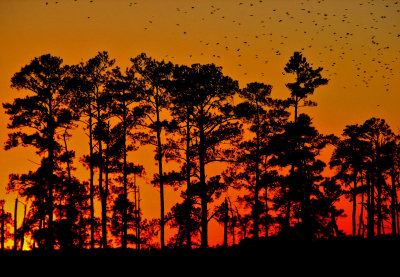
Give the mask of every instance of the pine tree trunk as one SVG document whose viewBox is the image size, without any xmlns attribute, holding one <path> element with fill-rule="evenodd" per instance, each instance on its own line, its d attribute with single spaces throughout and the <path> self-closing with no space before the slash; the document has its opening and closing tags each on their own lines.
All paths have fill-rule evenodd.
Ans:
<svg viewBox="0 0 400 277">
<path fill-rule="evenodd" d="M 165 214 L 164 207 L 164 195 L 163 176 L 162 178 L 163 174 L 161 151 L 161 147 L 160 136 L 158 133 L 158 153 L 159 158 L 158 161 L 159 174 L 160 194 L 160 210 L 161 216 L 160 221 L 161 233 L 160 231 L 161 248 L 164 249 L 165 247 L 165 219 L 164 212 Z"/>
<path fill-rule="evenodd" d="M 258 240 L 259 236 L 259 215 L 260 207 L 259 209 L 260 203 L 259 203 L 260 175 L 260 171 L 259 167 L 260 161 L 260 135 L 259 131 L 260 125 L 258 114 L 258 102 L 257 105 L 257 112 L 256 123 L 257 127 L 256 136 L 256 151 L 255 172 L 256 178 L 255 182 L 254 197 L 253 218 L 253 238 Z"/>
<path fill-rule="evenodd" d="M 311 218 L 311 195 L 312 185 L 310 181 L 306 178 L 305 191 L 305 195 L 303 219 L 303 223 L 305 231 L 305 238 L 309 240 L 313 238 L 314 233 L 314 229 L 312 225 Z"/>
<path fill-rule="evenodd" d="M 161 130 L 160 113 L 158 99 L 158 90 L 157 88 L 156 105 L 156 124 L 157 146 L 157 152 L 158 168 L 159 174 L 160 196 L 160 214 L 161 212 L 160 221 L 160 237 L 161 249 L 165 249 L 165 219 L 164 212 L 165 214 L 164 207 L 164 196 L 163 175 L 163 171 L 162 160 L 163 154 L 161 138 Z"/>
<path fill-rule="evenodd" d="M 379 236 L 383 233 L 381 232 L 382 228 L 381 227 L 383 222 L 382 213 L 382 194 L 383 182 L 385 182 L 381 173 L 379 173 L 377 183 L 377 225 L 377 235 Z"/>
<path fill-rule="evenodd" d="M 54 141 L 55 143 L 54 137 L 55 129 L 54 131 L 53 117 L 52 102 L 50 98 L 49 103 L 49 118 L 47 124 L 49 130 L 48 141 L 48 199 L 48 217 L 49 215 L 48 224 L 48 238 L 47 245 L 48 249 L 53 250 L 54 248 L 54 230 L 53 226 L 54 200 L 54 160 Z"/>
<path fill-rule="evenodd" d="M 187 195 L 186 195 L 188 203 L 186 214 L 187 212 L 186 227 L 186 245 L 188 249 L 191 249 L 191 226 L 190 221 L 191 223 L 192 202 L 192 198 L 190 190 L 191 183 L 190 182 L 190 177 L 191 172 L 190 161 L 190 121 L 189 117 L 190 113 L 188 109 L 187 108 L 186 115 L 186 167 L 186 171 Z"/>
<path fill-rule="evenodd" d="M 353 176 L 353 193 L 352 198 L 353 196 L 352 215 L 352 234 L 354 238 L 356 235 L 356 211 L 357 201 L 356 203 L 357 194 L 356 189 L 357 191 L 357 171 L 354 171 Z"/>
<path fill-rule="evenodd" d="M 139 240 L 138 223 L 138 213 L 137 196 L 138 198 L 137 194 L 136 179 L 134 182 L 134 208 L 135 224 L 136 242 L 136 249 L 139 249 Z"/>
<path fill-rule="evenodd" d="M 141 230 L 140 223 L 141 225 L 140 208 L 140 193 L 139 186 L 136 186 L 136 177 L 135 180 L 135 188 L 137 188 L 137 200 L 136 199 L 135 202 L 135 206 L 137 201 L 136 211 L 137 211 L 137 219 L 136 217 L 137 223 L 137 228 L 136 226 L 137 234 L 137 249 L 141 250 Z"/>
<path fill-rule="evenodd" d="M 69 156 L 67 159 L 67 169 L 68 181 L 68 185 L 71 185 L 71 181 L 72 179 L 71 174 L 71 170 Z M 64 140 L 64 145 L 65 151 L 67 154 L 68 156 L 68 150 L 66 136 L 66 131 L 63 136 Z"/>
<path fill-rule="evenodd" d="M 106 144 L 105 165 L 104 163 L 105 183 L 104 192 L 105 204 L 104 204 L 106 208 L 105 209 L 107 212 L 107 201 L 109 193 L 109 142 L 107 142 Z M 107 228 L 107 213 L 104 214 L 104 215 L 106 219 L 105 223 L 106 227 L 104 228 Z M 106 236 L 106 240 L 107 238 L 107 230 L 105 232 Z M 106 247 L 108 247 L 107 244 L 107 240 L 106 242 Z M 109 122 L 108 124 L 108 128 L 109 128 Z M 108 131 L 110 130 L 106 130 Z"/>
<path fill-rule="evenodd" d="M 14 216 L 14 251 L 18 250 L 17 249 L 17 215 L 18 203 L 18 199 L 17 197 L 15 201 Z"/>
<path fill-rule="evenodd" d="M 374 229 L 375 227 L 375 211 L 374 213 L 375 208 L 374 189 L 374 180 L 370 180 L 372 179 L 371 177 L 373 176 L 368 175 L 367 180 L 368 188 L 368 205 L 367 209 L 368 213 L 367 222 L 367 234 L 368 238 L 373 238 L 375 233 Z"/>
<path fill-rule="evenodd" d="M 290 226 L 290 222 L 291 204 L 291 199 L 287 199 L 286 207 L 285 222 L 284 221 L 285 226 L 284 226 L 288 231 L 288 229 Z M 295 107 L 294 122 L 296 124 L 297 124 L 298 112 L 298 104 L 299 100 L 297 94 L 295 97 L 294 109 Z M 294 173 L 294 164 L 291 165 L 290 174 L 292 174 Z M 290 190 L 290 187 L 286 187 L 286 194 L 289 194 Z"/>
<path fill-rule="evenodd" d="M 90 245 L 90 249 L 94 249 L 94 218 L 94 176 L 93 155 L 93 138 L 92 117 L 92 113 L 90 109 L 89 112 L 89 159 L 90 181 L 89 185 L 90 195 Z"/>
<path fill-rule="evenodd" d="M 361 234 L 361 229 L 364 224 L 363 214 L 364 212 L 364 190 L 362 190 L 361 195 L 361 209 L 359 217 L 358 235 L 359 237 Z M 361 173 L 361 184 L 362 188 L 364 186 L 363 182 L 362 171 Z"/>
<path fill-rule="evenodd" d="M 224 240 L 223 247 L 225 247 L 225 249 L 228 245 L 228 222 L 229 218 L 228 211 L 229 213 L 228 207 L 228 203 L 226 198 L 225 197 L 224 208 Z"/>
<path fill-rule="evenodd" d="M 127 223 L 127 206 L 128 202 L 127 197 L 127 155 L 126 136 L 127 136 L 126 117 L 126 107 L 124 102 L 123 108 L 124 106 L 123 117 L 123 169 L 123 193 L 124 197 L 123 214 L 123 244 L 122 246 L 125 250 L 127 247 L 127 228 L 128 230 Z"/>
<path fill-rule="evenodd" d="M 332 225 L 334 232 L 335 235 L 336 233 L 336 236 L 339 236 L 339 229 L 337 225 L 336 219 L 334 213 L 334 211 L 332 211 L 331 214 L 331 219 Z"/>
<path fill-rule="evenodd" d="M 68 153 L 68 149 L 66 135 L 67 135 L 67 131 L 66 129 L 63 135 L 64 141 L 64 145 L 65 151 L 67 155 L 67 168 L 68 184 L 66 185 L 70 186 L 72 185 L 72 181 L 71 168 L 70 161 Z M 73 223 L 70 219 L 67 211 L 66 213 L 67 219 L 69 226 L 69 228 L 72 228 Z M 68 247 L 72 247 L 73 243 L 72 240 L 68 240 L 66 246 Z M 71 205 L 71 203 L 70 203 L 67 205 Z M 60 216 L 60 221 L 61 219 L 61 214 Z M 23 244 L 23 240 L 21 244 L 21 245 Z M 78 212 L 81 213 L 81 211 Z M 22 245 L 21 248 L 22 250 Z M 61 200 L 60 201 L 61 203 Z"/>
<path fill-rule="evenodd" d="M 397 234 L 396 225 L 396 211 L 397 203 L 396 194 L 397 188 L 396 190 L 395 173 L 394 168 L 392 168 L 391 173 L 391 181 L 392 185 L 391 194 L 391 208 L 392 226 L 392 235 L 396 235 Z"/>
<path fill-rule="evenodd" d="M 265 202 L 265 236 L 268 237 L 269 235 L 269 223 L 270 225 L 269 218 L 269 211 L 268 202 L 269 204 L 268 197 L 268 188 L 266 184 L 265 189 L 265 198 L 264 196 Z"/>
<path fill-rule="evenodd" d="M 208 224 L 207 191 L 205 173 L 205 140 L 204 129 L 202 124 L 200 124 L 199 129 L 200 134 L 199 141 L 199 164 L 200 178 L 200 182 L 201 190 L 200 188 L 201 208 L 201 228 L 202 226 L 201 235 L 201 248 L 208 248 Z"/>
<path fill-rule="evenodd" d="M 235 245 L 235 229 L 237 221 L 237 219 L 234 219 L 234 216 L 233 211 L 231 206 L 231 217 L 233 220 L 231 225 L 232 227 L 231 234 L 232 232 L 232 245 Z"/>
<path fill-rule="evenodd" d="M 99 134 L 98 143 L 98 154 L 99 160 L 98 164 L 99 170 L 99 190 L 101 202 L 101 216 L 102 236 L 102 246 L 105 250 L 107 247 L 107 196 L 105 192 L 105 190 L 103 186 L 103 148 L 102 143 L 103 121 L 102 121 L 100 108 L 101 107 L 97 106 L 97 123 L 100 129 L 98 130 Z"/>
<path fill-rule="evenodd" d="M 26 216 L 26 204 L 24 207 L 24 213 L 22 225 L 21 240 L 20 250 L 23 251 L 24 243 L 25 232 Z"/>
</svg>

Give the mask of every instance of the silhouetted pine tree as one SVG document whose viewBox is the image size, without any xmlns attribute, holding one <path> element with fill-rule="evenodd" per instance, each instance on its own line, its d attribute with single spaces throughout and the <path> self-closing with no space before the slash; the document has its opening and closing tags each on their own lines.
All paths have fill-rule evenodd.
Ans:
<svg viewBox="0 0 400 277">
<path fill-rule="evenodd" d="M 216 161 L 227 161 L 226 157 L 233 154 L 233 150 L 228 148 L 224 149 L 221 147 L 224 142 L 240 141 L 241 137 L 241 126 L 233 112 L 234 110 L 232 102 L 233 97 L 238 91 L 238 83 L 227 76 L 223 75 L 221 68 L 211 64 L 205 65 L 195 64 L 191 66 L 191 80 L 196 80 L 193 84 L 192 89 L 193 93 L 192 101 L 193 111 L 192 120 L 194 137 L 197 141 L 196 146 L 197 150 L 199 174 L 199 182 L 194 189 L 200 197 L 202 214 L 201 223 L 201 247 L 208 247 L 208 210 L 207 205 L 212 199 L 213 194 L 218 191 L 223 187 L 219 176 L 212 178 L 207 182 L 206 177 L 206 165 Z"/>
<path fill-rule="evenodd" d="M 319 159 L 319 154 L 324 147 L 334 141 L 335 137 L 322 135 L 312 125 L 310 117 L 302 113 L 296 122 L 286 124 L 284 133 L 274 136 L 272 144 L 276 157 L 273 161 L 273 163 L 284 168 L 291 167 L 288 175 L 283 180 L 282 185 L 275 201 L 277 208 L 286 213 L 283 227 L 283 231 L 288 231 L 287 220 L 288 212 L 287 214 L 288 201 L 293 209 L 293 213 L 294 217 L 301 220 L 301 224 L 297 225 L 297 234 L 306 239 L 310 239 L 316 236 L 316 227 L 313 215 L 314 204 L 319 194 L 319 186 L 323 179 L 321 174 L 325 167 L 325 163 Z"/>
<path fill-rule="evenodd" d="M 96 101 L 96 96 L 93 82 L 91 80 L 88 76 L 90 75 L 93 68 L 89 62 L 77 64 L 71 67 L 71 78 L 67 84 L 73 95 L 69 104 L 71 109 L 80 117 L 79 121 L 84 124 L 84 129 L 88 130 L 87 135 L 89 139 L 89 156 L 84 158 L 88 161 L 83 163 L 89 166 L 89 186 L 90 208 L 90 245 L 91 249 L 94 249 L 95 241 L 95 223 L 94 198 L 95 194 L 94 177 L 95 160 L 94 153 L 94 148 L 95 148 L 93 131 L 95 123 L 94 116 Z"/>
<path fill-rule="evenodd" d="M 341 181 L 346 185 L 350 185 L 351 181 L 354 185 L 350 191 L 352 206 L 352 235 L 356 237 L 356 219 L 357 195 L 363 190 L 356 186 L 359 182 L 366 160 L 366 154 L 368 150 L 368 145 L 361 138 L 362 135 L 360 126 L 357 124 L 355 125 L 346 126 L 342 134 L 343 138 L 339 140 L 335 143 L 335 148 L 331 156 L 330 167 L 337 169 L 336 178 Z"/>
<path fill-rule="evenodd" d="M 376 233 L 379 237 L 383 232 L 383 225 L 385 205 L 385 197 L 390 197 L 393 193 L 387 183 L 387 180 L 391 174 L 393 159 L 393 154 L 396 141 L 396 136 L 392 131 L 389 125 L 382 119 L 376 118 L 372 118 L 365 121 L 361 126 L 361 139 L 366 142 L 366 161 L 367 175 L 368 197 L 367 209 L 368 213 L 367 222 L 367 234 L 369 238 L 375 236 L 375 225 L 376 227 Z M 396 201 L 396 197 L 392 196 L 392 201 Z M 386 210 L 390 213 L 390 208 Z"/>
<path fill-rule="evenodd" d="M 82 113 L 88 118 L 87 125 L 89 129 L 89 147 L 90 152 L 88 161 L 91 172 L 91 181 L 92 179 L 92 171 L 95 164 L 98 169 L 98 188 L 101 205 L 101 217 L 102 239 L 101 243 L 103 248 L 107 248 L 107 205 L 108 191 L 103 181 L 104 176 L 104 140 L 107 133 L 108 122 L 106 121 L 113 115 L 110 111 L 111 95 L 107 85 L 110 80 L 110 76 L 115 64 L 115 60 L 110 58 L 107 52 L 103 51 L 98 53 L 97 55 L 86 62 L 80 72 L 81 80 L 81 87 L 78 92 L 79 97 L 75 100 L 79 102 Z M 93 203 L 93 200 L 94 186 L 91 185 L 91 203 Z M 94 142 L 97 142 L 97 150 L 94 146 Z M 93 213 L 93 205 L 91 204 L 91 208 Z M 92 215 L 92 221 L 94 215 Z"/>
<path fill-rule="evenodd" d="M 25 66 L 11 78 L 12 87 L 21 90 L 29 91 L 29 94 L 22 98 L 15 98 L 13 103 L 5 103 L 3 106 L 10 117 L 11 122 L 8 126 L 9 129 L 17 129 L 18 131 L 10 133 L 5 148 L 7 150 L 20 145 L 25 146 L 34 146 L 37 150 L 37 154 L 44 157 L 41 165 L 46 177 L 41 185 L 45 188 L 43 200 L 45 200 L 47 219 L 47 232 L 46 247 L 50 249 L 54 248 L 54 197 L 55 183 L 56 157 L 61 153 L 60 139 L 57 131 L 71 124 L 73 120 L 73 116 L 67 105 L 70 96 L 65 87 L 69 72 L 68 66 L 63 66 L 61 58 L 52 56 L 48 54 L 33 59 L 29 64 Z"/>
<path fill-rule="evenodd" d="M 162 140 L 163 132 L 168 126 L 168 121 L 162 119 L 163 113 L 169 104 L 168 99 L 168 94 L 166 88 L 167 83 L 172 75 L 172 63 L 166 63 L 163 61 L 156 61 L 155 59 L 145 56 L 147 55 L 143 53 L 135 58 L 131 58 L 132 65 L 130 70 L 133 72 L 137 72 L 139 81 L 143 87 L 143 96 L 140 103 L 141 112 L 147 119 L 144 124 L 138 124 L 148 129 L 146 133 L 141 133 L 140 135 L 143 142 L 156 146 L 156 153 L 155 158 L 158 164 L 158 184 L 160 188 L 160 214 L 160 238 L 161 248 L 164 248 L 165 244 L 165 232 L 164 227 L 165 223 L 164 200 L 163 159 L 165 152 Z"/>
<path fill-rule="evenodd" d="M 143 94 L 143 89 L 135 76 L 136 72 L 132 70 L 134 68 L 127 69 L 124 75 L 122 74 L 119 68 L 114 69 L 108 85 L 112 95 L 111 109 L 113 114 L 119 119 L 119 124 L 114 128 L 118 130 L 113 132 L 114 140 L 113 150 L 109 155 L 120 153 L 122 157 L 118 157 L 122 160 L 122 179 L 123 187 L 122 196 L 125 202 L 128 204 L 128 175 L 136 172 L 134 171 L 140 170 L 132 163 L 128 164 L 127 157 L 128 151 L 137 150 L 137 146 L 127 141 L 131 136 L 131 129 L 135 127 L 139 122 L 143 124 L 144 114 L 137 114 L 132 106 L 142 100 Z M 123 224 L 122 235 L 122 247 L 127 248 L 128 224 L 128 211 L 122 204 L 122 220 Z M 116 151 L 119 146 L 122 152 L 120 151 Z M 123 203 L 120 199 L 119 204 Z"/>
<path fill-rule="evenodd" d="M 260 198 L 260 192 L 263 187 L 265 191 L 264 203 L 265 211 L 264 218 L 268 222 L 268 189 L 273 181 L 271 177 L 276 174 L 269 171 L 268 161 L 271 155 L 271 151 L 268 144 L 271 137 L 278 133 L 283 131 L 283 127 L 287 120 L 289 114 L 286 110 L 287 106 L 287 102 L 274 99 L 270 97 L 272 86 L 260 83 L 251 83 L 239 93 L 243 101 L 235 109 L 236 113 L 248 127 L 248 129 L 253 137 L 240 143 L 238 159 L 239 164 L 233 165 L 237 170 L 244 169 L 243 174 L 237 175 L 238 179 L 248 180 L 242 184 L 252 195 L 252 199 L 250 205 L 252 210 L 253 228 L 253 237 L 257 239 L 259 235 L 260 216 L 262 211 L 262 204 Z"/>
<path fill-rule="evenodd" d="M 313 69 L 301 52 L 294 52 L 293 56 L 289 60 L 284 69 L 286 73 L 295 74 L 295 82 L 287 83 L 286 86 L 291 92 L 291 96 L 288 100 L 291 102 L 294 107 L 294 123 L 297 123 L 298 115 L 298 110 L 301 103 L 305 106 L 316 106 L 317 104 L 310 100 L 306 100 L 308 96 L 313 94 L 315 89 L 320 86 L 328 84 L 328 79 L 323 78 L 321 75 L 323 68 L 319 67 L 317 69 Z M 290 214 L 291 206 L 290 208 L 291 201 L 287 202 L 288 206 L 286 208 L 287 215 L 286 216 L 286 225 L 289 226 L 290 224 Z M 292 165 L 291 171 L 293 171 L 293 167 Z"/>
<path fill-rule="evenodd" d="M 195 161 L 195 153 L 192 130 L 192 125 L 194 109 L 193 110 L 194 91 L 196 79 L 193 77 L 192 68 L 184 65 L 179 66 L 175 65 L 173 73 L 173 78 L 168 85 L 168 90 L 170 94 L 171 105 L 170 110 L 176 124 L 176 134 L 181 135 L 174 139 L 175 148 L 175 154 L 173 157 L 177 162 L 182 163 L 181 171 L 184 176 L 186 183 L 186 191 L 182 194 L 184 198 L 184 202 L 175 208 L 176 223 L 181 233 L 186 235 L 186 245 L 190 250 L 192 242 L 192 236 L 197 230 L 193 212 L 195 201 L 194 197 L 191 193 L 191 179 L 196 173 L 197 168 Z M 181 217 L 186 214 L 186 219 Z"/>
</svg>

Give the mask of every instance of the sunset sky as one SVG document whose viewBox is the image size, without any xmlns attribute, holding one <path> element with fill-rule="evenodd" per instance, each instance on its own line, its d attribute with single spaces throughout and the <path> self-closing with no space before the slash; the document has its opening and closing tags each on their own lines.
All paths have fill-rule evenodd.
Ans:
<svg viewBox="0 0 400 277">
<path fill-rule="evenodd" d="M 285 85 L 293 77 L 283 74 L 285 65 L 294 51 L 302 51 L 307 60 L 315 67 L 324 67 L 323 76 L 329 79 L 328 85 L 317 89 L 311 99 L 318 103 L 317 107 L 300 110 L 310 114 L 315 125 L 321 133 L 340 135 L 345 125 L 361 123 L 372 117 L 384 118 L 395 132 L 399 134 L 400 122 L 399 106 L 400 102 L 400 1 L 306 0 L 302 1 L 288 0 L 131 0 L 57 0 L 0 0 L 0 102 L 10 102 L 16 97 L 22 97 L 25 93 L 10 89 L 10 78 L 35 57 L 48 53 L 62 58 L 65 64 L 73 64 L 92 58 L 100 51 L 107 51 L 121 69 L 129 65 L 129 59 L 143 52 L 154 58 L 179 64 L 212 63 L 222 66 L 223 72 L 239 82 L 240 88 L 253 81 L 263 82 L 273 86 L 272 97 L 285 98 L 290 95 Z M 6 199 L 6 211 L 12 212 L 16 196 L 5 192 L 9 173 L 23 173 L 36 168 L 39 158 L 35 156 L 33 148 L 18 148 L 4 152 L 8 119 L 1 107 L 0 118 L 0 199 Z M 157 170 L 150 147 L 146 147 L 136 153 L 130 154 L 130 159 L 143 164 L 147 173 L 147 180 L 139 180 L 142 196 L 142 208 L 145 217 L 159 218 L 159 193 L 149 182 L 153 173 Z M 70 143 L 70 147 L 80 155 L 88 153 L 88 146 L 81 130 L 77 130 Z M 210 244 L 222 243 L 222 233 L 213 222 L 210 232 Z M 179 193 L 167 189 L 166 200 L 166 211 L 179 200 Z M 76 175 L 82 179 L 89 179 L 89 172 L 79 167 L 77 158 L 74 164 L 78 166 Z M 341 228 L 349 232 L 350 213 L 349 217 L 342 220 Z"/>
</svg>

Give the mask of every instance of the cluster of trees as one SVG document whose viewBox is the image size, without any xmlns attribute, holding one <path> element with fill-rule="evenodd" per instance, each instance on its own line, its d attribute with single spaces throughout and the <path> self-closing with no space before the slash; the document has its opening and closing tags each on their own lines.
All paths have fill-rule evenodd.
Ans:
<svg viewBox="0 0 400 277">
<path fill-rule="evenodd" d="M 37 169 L 24 174 L 10 174 L 7 191 L 16 192 L 29 208 L 19 229 L 14 228 L 14 248 L 22 247 L 25 237 L 30 238 L 31 246 L 46 249 L 63 248 L 127 247 L 134 244 L 136 249 L 154 247 L 154 236 L 159 238 L 159 247 L 208 247 L 208 223 L 212 218 L 224 225 L 224 245 L 228 244 L 229 233 L 234 243 L 236 233 L 242 238 L 274 235 L 307 239 L 330 238 L 343 235 L 337 224 L 337 219 L 344 211 L 335 206 L 343 195 L 353 202 L 353 235 L 373 237 L 384 233 L 388 222 L 394 235 L 399 229 L 397 191 L 399 179 L 398 138 L 383 119 L 371 118 L 361 125 L 347 126 L 341 137 L 320 134 L 307 114 L 298 112 L 300 107 L 317 105 L 308 99 L 315 89 L 329 82 L 321 76 L 322 68 L 313 69 L 300 52 L 295 52 L 283 70 L 294 77 L 293 82 L 286 85 L 290 92 L 288 99 L 272 98 L 272 85 L 254 82 L 240 89 L 238 82 L 223 74 L 222 68 L 211 64 L 178 65 L 154 59 L 143 53 L 131 59 L 131 65 L 122 71 L 105 52 L 99 52 L 95 57 L 75 65 L 64 65 L 62 59 L 48 54 L 35 58 L 11 78 L 12 87 L 24 92 L 25 96 L 2 105 L 10 119 L 6 150 L 19 146 L 33 146 L 42 161 Z M 145 175 L 144 166 L 128 160 L 128 154 L 144 145 L 152 145 L 158 170 L 151 181 L 160 191 L 160 219 L 143 219 L 136 179 Z M 89 180 L 80 180 L 74 176 L 75 153 L 68 144 L 73 129 L 82 129 L 87 136 L 88 153 L 80 153 L 79 162 L 88 169 Z M 164 186 L 179 188 L 182 200 L 166 212 L 164 206 Z M 12 216 L 2 208 L 1 241 L 4 250 L 4 240 L 12 235 Z M 320 159 L 320 152 L 330 144 L 334 147 L 329 165 Z M 209 176 L 209 164 L 221 163 L 225 166 L 219 175 Z M 176 229 L 176 234 L 166 242 L 165 233 L 166 226 Z M 236 200 L 225 197 L 228 189 L 240 191 Z M 165 171 L 167 161 L 179 165 L 179 170 Z M 95 201 L 100 203 L 101 217 L 95 215 Z M 324 177 L 323 170 L 331 168 L 335 173 Z M 294 109 L 294 117 L 290 117 L 290 109 Z M 362 207 L 357 215 L 357 206 Z"/>
</svg>

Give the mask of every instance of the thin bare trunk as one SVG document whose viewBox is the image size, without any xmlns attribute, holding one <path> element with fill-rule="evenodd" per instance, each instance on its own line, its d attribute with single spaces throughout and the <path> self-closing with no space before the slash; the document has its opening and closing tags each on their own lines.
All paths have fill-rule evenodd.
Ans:
<svg viewBox="0 0 400 277">
<path fill-rule="evenodd" d="M 95 234 L 94 225 L 94 179 L 93 152 L 93 139 L 92 118 L 92 113 L 90 109 L 89 114 L 89 160 L 90 180 L 89 184 L 90 196 L 90 245 L 91 249 L 94 249 L 94 232 Z"/>
<path fill-rule="evenodd" d="M 24 246 L 25 229 L 26 219 L 26 204 L 24 207 L 24 212 L 22 225 L 21 240 L 20 250 L 22 251 Z"/>
<path fill-rule="evenodd" d="M 356 235 L 356 216 L 357 198 L 357 172 L 358 171 L 354 170 L 353 177 L 353 193 L 352 197 L 353 197 L 352 218 L 352 234 L 354 238 Z"/>
<path fill-rule="evenodd" d="M 18 199 L 17 197 L 15 201 L 14 214 L 14 249 L 16 252 L 17 248 L 17 217 L 18 203 Z"/>
<path fill-rule="evenodd" d="M 101 125 L 103 124 L 99 103 L 97 103 L 97 123 L 99 128 L 101 128 L 97 131 L 101 133 L 97 134 L 99 135 L 98 142 L 98 155 L 99 159 L 98 163 L 99 171 L 99 190 L 101 202 L 101 212 L 102 240 L 102 247 L 106 249 L 108 247 L 107 244 L 107 196 L 105 190 L 103 186 L 103 155 L 102 134 L 103 130 L 101 129 L 105 126 Z"/>
<path fill-rule="evenodd" d="M 48 141 L 48 199 L 48 204 L 47 202 L 49 220 L 48 218 L 48 237 L 47 246 L 50 250 L 54 249 L 54 229 L 53 222 L 54 202 L 53 204 L 54 198 L 54 175 L 53 177 L 54 171 L 54 135 L 55 131 L 54 128 L 52 102 L 52 98 L 49 101 L 49 119 L 47 123 L 47 126 L 49 130 Z"/>
<path fill-rule="evenodd" d="M 380 226 L 382 226 L 383 222 L 382 207 L 382 189 L 384 185 L 384 181 L 383 177 L 380 172 L 377 179 L 377 221 L 377 234 L 379 237 L 382 233 L 381 230 L 382 230 Z"/>
<path fill-rule="evenodd" d="M 186 114 L 186 175 L 187 191 L 187 195 L 186 195 L 188 203 L 187 208 L 186 231 L 186 245 L 188 249 L 191 249 L 191 224 L 190 224 L 192 208 L 192 197 L 190 194 L 190 185 L 191 187 L 190 178 L 191 171 L 190 162 L 190 121 L 189 117 L 190 113 L 188 108 Z"/>
<path fill-rule="evenodd" d="M 365 195 L 364 188 L 361 193 L 361 207 L 359 219 L 358 232 L 358 236 L 362 235 L 361 234 L 361 229 L 364 224 L 363 211 L 364 213 L 364 193 Z M 363 181 L 363 177 L 361 172 L 361 177 L 360 179 L 362 188 L 364 186 Z"/>
<path fill-rule="evenodd" d="M 199 165 L 200 177 L 201 191 L 200 189 L 201 207 L 201 248 L 208 248 L 208 211 L 206 179 L 205 172 L 205 140 L 204 127 L 202 122 L 199 127 Z"/>
<path fill-rule="evenodd" d="M 256 123 L 257 127 L 256 136 L 256 156 L 255 167 L 256 165 L 255 172 L 256 177 L 255 184 L 254 197 L 253 218 L 253 237 L 256 239 L 260 238 L 259 237 L 259 217 L 260 205 L 259 200 L 260 180 L 260 171 L 259 167 L 260 161 L 260 133 L 259 131 L 260 125 L 258 113 L 258 102 L 256 106 L 257 108 Z"/>
<path fill-rule="evenodd" d="M 391 181 L 392 185 L 391 196 L 391 208 L 392 226 L 392 235 L 396 235 L 397 234 L 396 225 L 396 212 L 397 202 L 396 191 L 397 191 L 395 179 L 395 173 L 394 168 L 392 168 L 391 173 Z"/>
<path fill-rule="evenodd" d="M 160 214 L 161 212 L 160 221 L 160 237 L 161 249 L 165 249 L 165 219 L 164 212 L 165 214 L 164 207 L 164 197 L 163 174 L 163 168 L 162 164 L 163 152 L 161 138 L 161 129 L 160 114 L 160 110 L 158 97 L 158 88 L 157 91 L 157 95 L 155 100 L 156 102 L 156 124 L 157 148 L 157 152 L 158 168 L 159 174 L 160 196 Z"/>
<path fill-rule="evenodd" d="M 224 206 L 224 238 L 223 247 L 227 247 L 228 245 L 228 219 L 229 221 L 228 214 L 228 204 L 227 199 L 225 199 Z"/>
<path fill-rule="evenodd" d="M 126 105 L 124 101 L 123 106 L 124 110 L 123 111 L 123 123 L 122 121 L 123 127 L 123 196 L 124 200 L 123 211 L 123 241 L 122 246 L 123 248 L 127 248 L 127 231 L 128 227 L 127 222 L 127 207 L 128 203 L 127 194 L 127 187 L 128 183 L 127 178 L 127 148 L 126 141 L 127 133 L 127 129 L 126 122 L 127 124 Z"/>
<path fill-rule="evenodd" d="M 375 229 L 374 231 L 375 225 L 375 203 L 374 190 L 375 192 L 374 185 L 374 181 L 371 175 L 373 174 L 368 174 L 367 178 L 368 194 L 368 205 L 367 209 L 368 213 L 367 224 L 367 234 L 368 238 L 372 238 L 375 234 Z"/>
</svg>

